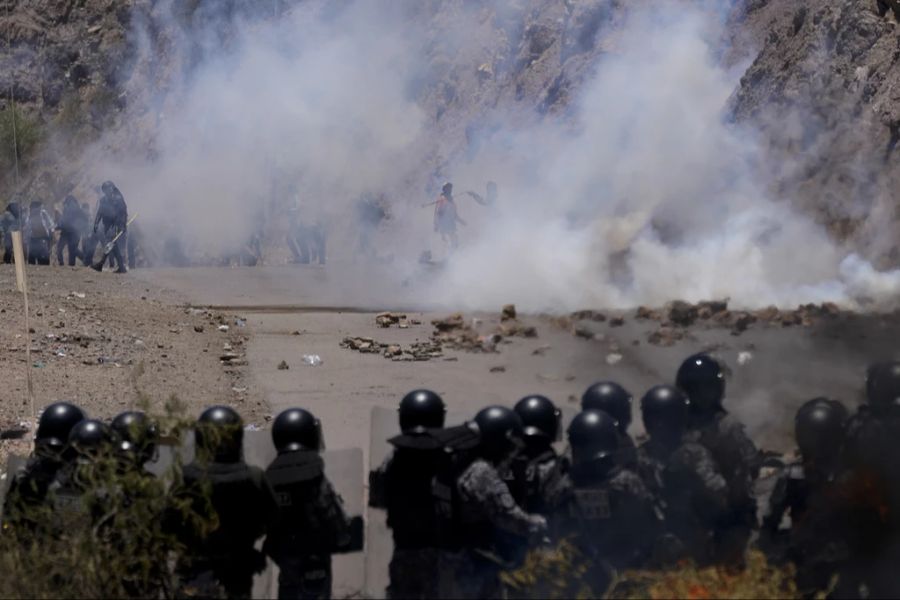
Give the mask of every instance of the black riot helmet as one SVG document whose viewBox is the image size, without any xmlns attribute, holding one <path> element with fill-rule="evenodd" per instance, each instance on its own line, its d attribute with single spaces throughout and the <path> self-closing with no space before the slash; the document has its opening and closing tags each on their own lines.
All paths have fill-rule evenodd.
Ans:
<svg viewBox="0 0 900 600">
<path fill-rule="evenodd" d="M 77 454 L 85 458 L 95 458 L 110 451 L 112 447 L 113 436 L 109 427 L 101 421 L 94 419 L 84 419 L 75 425 L 72 429 L 69 436 L 69 443 Z"/>
<path fill-rule="evenodd" d="M 705 353 L 689 356 L 682 364 L 678 370 L 676 378 L 676 386 L 687 395 L 691 404 L 691 409 L 694 414 L 703 415 L 713 414 L 721 410 L 725 391 L 725 380 L 721 366 L 717 360 Z"/>
<path fill-rule="evenodd" d="M 521 419 L 523 426 L 523 433 L 526 438 L 540 438 L 550 442 L 556 441 L 559 437 L 561 411 L 557 408 L 551 400 L 541 395 L 531 395 L 523 398 L 515 405 L 514 410 Z"/>
<path fill-rule="evenodd" d="M 111 423 L 111 429 L 116 438 L 116 448 L 123 454 L 132 458 L 137 464 L 142 465 L 154 459 L 156 454 L 159 437 L 159 430 L 157 424 L 150 419 L 146 414 L 140 411 L 126 411 L 116 416 Z"/>
<path fill-rule="evenodd" d="M 600 381 L 587 388 L 582 396 L 581 403 L 582 410 L 600 410 L 612 416 L 618 423 L 618 430 L 625 435 L 632 420 L 632 395 L 617 383 L 610 381 Z"/>
<path fill-rule="evenodd" d="M 453 184 L 449 182 L 445 182 L 442 187 L 441 190 L 443 194 L 448 195 L 452 194 L 453 186 Z"/>
<path fill-rule="evenodd" d="M 867 369 L 866 387 L 867 401 L 874 411 L 881 412 L 893 408 L 900 408 L 900 362 L 885 362 L 872 365 Z"/>
<path fill-rule="evenodd" d="M 279 453 L 304 450 L 311 451 L 319 451 L 324 450 L 324 440 L 322 435 L 320 421 L 310 412 L 301 408 L 291 408 L 280 413 L 274 421 L 272 428 L 272 437 L 274 446 Z"/>
<path fill-rule="evenodd" d="M 657 385 L 648 390 L 641 400 L 641 407 L 642 419 L 646 430 L 651 439 L 661 442 L 668 446 L 676 444 L 680 441 L 688 425 L 690 406 L 690 402 L 685 394 L 673 386 L 665 385 Z"/>
<path fill-rule="evenodd" d="M 73 427 L 87 417 L 81 408 L 69 402 L 62 401 L 48 405 L 41 414 L 35 438 L 35 444 L 38 449 L 59 452 L 66 446 Z"/>
<path fill-rule="evenodd" d="M 599 467 L 601 472 L 609 472 L 615 464 L 619 443 L 620 435 L 616 421 L 612 416 L 602 411 L 592 409 L 581 412 L 573 419 L 567 430 L 569 443 L 572 451 L 573 466 L 588 465 Z"/>
<path fill-rule="evenodd" d="M 406 394 L 401 401 L 398 409 L 401 432 L 405 434 L 422 433 L 428 429 L 435 429 L 444 427 L 446 409 L 443 399 L 435 392 L 425 389 L 417 389 Z"/>
<path fill-rule="evenodd" d="M 222 406 L 213 406 L 204 410 L 199 417 L 195 427 L 195 440 L 198 456 L 205 460 L 223 463 L 235 463 L 241 461 L 243 436 L 243 422 L 239 414 L 230 407 Z"/>
<path fill-rule="evenodd" d="M 816 462 L 831 462 L 836 458 L 842 446 L 845 425 L 848 418 L 848 412 L 845 406 L 838 401 L 825 398 L 815 398 L 805 403 L 799 408 L 795 418 L 795 438 L 799 449 L 804 459 Z"/>
<path fill-rule="evenodd" d="M 520 446 L 523 433 L 522 420 L 517 413 L 506 407 L 494 405 L 483 409 L 476 414 L 475 421 L 479 431 L 480 441 L 480 447 L 485 457 L 490 460 L 498 460 L 506 457 Z"/>
</svg>

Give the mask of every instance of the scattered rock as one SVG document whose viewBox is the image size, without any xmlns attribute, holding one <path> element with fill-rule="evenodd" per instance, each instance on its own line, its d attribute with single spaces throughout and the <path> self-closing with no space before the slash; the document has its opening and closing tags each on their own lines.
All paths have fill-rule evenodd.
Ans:
<svg viewBox="0 0 900 600">
<path fill-rule="evenodd" d="M 455 313 L 443 319 L 438 319 L 432 320 L 432 325 L 440 332 L 447 332 L 461 329 L 466 327 L 464 316 L 460 313 Z"/>
<path fill-rule="evenodd" d="M 688 327 L 694 323 L 698 317 L 698 307 L 683 301 L 677 300 L 668 304 L 667 309 L 668 319 L 675 325 L 683 327 Z"/>
<path fill-rule="evenodd" d="M 396 315 L 390 312 L 387 312 L 376 315 L 376 324 L 384 328 L 388 328 L 392 325 L 406 323 L 407 319 L 406 315 Z"/>
<path fill-rule="evenodd" d="M 664 347 L 669 347 L 673 345 L 684 337 L 684 332 L 681 330 L 669 327 L 662 327 L 659 329 L 649 334 L 647 340 L 651 344 Z"/>
<path fill-rule="evenodd" d="M 604 322 L 608 319 L 605 314 L 592 310 L 582 310 L 571 313 L 570 317 L 573 321 L 586 320 L 597 322 Z"/>
<path fill-rule="evenodd" d="M 286 361 L 283 360 L 278 364 L 277 369 L 280 370 L 289 370 L 289 366 L 286 362 Z"/>
<path fill-rule="evenodd" d="M 611 319 L 610 319 L 609 323 L 610 327 L 617 327 L 621 326 L 625 324 L 624 318 L 620 317 L 615 317 Z"/>
<path fill-rule="evenodd" d="M 508 304 L 503 307 L 501 313 L 501 321 L 515 320 L 517 318 L 517 314 L 516 309 L 514 304 Z"/>
<path fill-rule="evenodd" d="M 590 340 L 594 339 L 595 335 L 592 331 L 586 328 L 578 327 L 573 332 L 575 336 L 585 339 Z"/>
<path fill-rule="evenodd" d="M 204 326 L 202 325 L 195 325 L 193 328 L 195 332 L 199 333 L 203 333 L 204 331 Z"/>
<path fill-rule="evenodd" d="M 606 363 L 611 366 L 617 364 L 622 360 L 623 356 L 621 354 L 613 352 L 607 355 L 606 358 Z"/>
<path fill-rule="evenodd" d="M 506 367 L 502 366 L 493 366 L 495 367 L 491 367 L 489 371 L 492 373 L 502 373 L 506 371 Z"/>
<path fill-rule="evenodd" d="M 547 351 L 551 349 L 551 346 L 547 345 L 544 345 L 532 351 L 532 355 L 539 356 L 544 356 Z"/>
</svg>

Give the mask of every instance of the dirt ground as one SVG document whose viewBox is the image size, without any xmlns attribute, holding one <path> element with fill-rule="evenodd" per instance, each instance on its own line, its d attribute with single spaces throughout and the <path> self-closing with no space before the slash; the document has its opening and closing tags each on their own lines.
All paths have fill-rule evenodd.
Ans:
<svg viewBox="0 0 900 600">
<path fill-rule="evenodd" d="M 247 384 L 245 348 L 249 338 L 240 316 L 186 308 L 178 294 L 148 285 L 133 277 L 95 272 L 86 268 L 28 267 L 31 332 L 26 335 L 22 297 L 16 290 L 13 267 L 0 264 L 0 430 L 4 438 L 21 437 L 27 443 L 32 433 L 22 434 L 33 419 L 27 393 L 26 372 L 32 373 L 35 410 L 61 398 L 79 404 L 92 416 L 108 418 L 131 407 L 149 405 L 150 410 L 161 410 L 171 397 L 179 399 L 186 415 L 196 415 L 204 406 L 220 403 L 235 406 L 249 423 L 263 423 L 268 412 L 260 393 Z M 0 442 L 0 464 L 5 465 L 5 454 L 24 442 L 3 438 Z M 26 343 L 31 345 L 30 365 L 26 358 Z"/>
</svg>

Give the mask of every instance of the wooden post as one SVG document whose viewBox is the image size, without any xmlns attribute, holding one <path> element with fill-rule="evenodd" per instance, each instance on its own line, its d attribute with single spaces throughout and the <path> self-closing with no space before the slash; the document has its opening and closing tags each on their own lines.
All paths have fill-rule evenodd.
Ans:
<svg viewBox="0 0 900 600">
<path fill-rule="evenodd" d="M 28 293 L 27 279 L 25 265 L 25 257 L 21 231 L 12 231 L 12 239 L 16 276 L 17 290 L 23 293 L 24 305 L 24 328 L 26 348 L 26 376 L 27 396 L 26 400 L 30 407 L 32 421 L 36 423 L 36 417 L 33 386 L 32 380 L 31 341 L 29 314 Z"/>
</svg>

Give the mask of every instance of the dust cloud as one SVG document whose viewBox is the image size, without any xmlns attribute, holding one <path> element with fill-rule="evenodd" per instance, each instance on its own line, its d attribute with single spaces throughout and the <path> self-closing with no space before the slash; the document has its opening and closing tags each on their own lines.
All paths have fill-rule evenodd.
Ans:
<svg viewBox="0 0 900 600">
<path fill-rule="evenodd" d="M 729 121 L 728 104 L 746 64 L 727 69 L 719 62 L 725 1 L 632 9 L 608 52 L 600 52 L 565 113 L 523 120 L 512 106 L 491 107 L 491 130 L 476 131 L 478 150 L 464 153 L 462 139 L 441 139 L 418 96 L 429 82 L 423 52 L 437 35 L 465 47 L 480 43 L 466 37 L 481 24 L 486 6 L 450 22 L 459 30 L 433 31 L 408 3 L 307 3 L 299 4 L 275 20 L 233 18 L 226 44 L 216 20 L 189 30 L 173 22 L 172 54 L 186 57 L 178 67 L 169 62 L 167 84 L 149 103 L 154 118 L 153 159 L 107 155 L 94 170 L 113 175 L 150 230 L 179 237 L 189 252 L 219 255 L 236 251 L 262 218 L 273 228 L 296 206 L 305 219 L 321 222 L 332 232 L 332 254 L 346 258 L 355 235 L 355 203 L 362 192 L 378 191 L 391 198 L 393 216 L 378 238 L 379 253 L 395 262 L 369 271 L 372 278 L 417 281 L 417 300 L 470 309 L 494 309 L 509 301 L 528 311 L 562 311 L 592 306 L 619 307 L 728 297 L 737 308 L 831 301 L 847 306 L 890 307 L 900 287 L 900 273 L 882 273 L 831 240 L 822 227 L 769 193 L 773 178 L 761 169 L 767 162 L 753 131 Z M 451 253 L 431 230 L 431 213 L 420 205 L 433 199 L 437 173 L 453 182 L 463 218 L 460 248 Z M 462 193 L 496 180 L 500 198 L 491 206 L 476 205 Z M 446 262 L 436 275 L 415 260 L 423 249 Z M 398 303 L 403 303 L 408 288 L 397 286 Z"/>
</svg>

